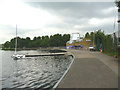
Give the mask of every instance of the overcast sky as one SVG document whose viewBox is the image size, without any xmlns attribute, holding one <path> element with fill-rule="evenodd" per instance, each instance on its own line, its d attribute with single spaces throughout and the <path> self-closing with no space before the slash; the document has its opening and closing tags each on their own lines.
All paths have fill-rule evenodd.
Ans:
<svg viewBox="0 0 120 90">
<path fill-rule="evenodd" d="M 102 29 L 107 34 L 109 34 L 113 32 L 113 28 L 115 17 L 117 18 L 117 9 L 114 2 L 21 2 L 23 1 L 15 2 L 10 1 L 12 0 L 6 1 L 6 0 L 0 3 L 0 44 L 10 40 L 11 38 L 15 37 L 16 25 L 17 23 L 18 29 L 18 36 L 25 38 L 26 37 L 31 37 L 31 39 L 35 36 L 42 36 L 49 35 L 53 35 L 57 33 L 64 34 L 69 34 L 79 32 L 82 37 L 86 32 L 90 32 L 95 30 Z M 116 21 L 116 28 L 115 30 L 117 31 L 117 19 Z"/>
</svg>

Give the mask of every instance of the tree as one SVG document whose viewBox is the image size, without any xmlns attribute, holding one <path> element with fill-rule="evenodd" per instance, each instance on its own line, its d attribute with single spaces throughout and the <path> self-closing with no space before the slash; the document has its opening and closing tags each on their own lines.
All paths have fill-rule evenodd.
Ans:
<svg viewBox="0 0 120 90">
<path fill-rule="evenodd" d="M 92 31 L 90 34 L 90 38 L 93 42 L 94 34 Z"/>
<path fill-rule="evenodd" d="M 7 40 L 3 46 L 6 48 L 10 48 L 10 42 L 8 41 Z"/>
<path fill-rule="evenodd" d="M 31 41 L 30 37 L 26 37 L 24 44 L 25 42 L 25 46 L 23 47 L 29 47 L 27 48 L 31 47 L 29 43 L 31 42 Z"/>
<path fill-rule="evenodd" d="M 88 32 L 85 34 L 85 38 L 90 38 L 90 36 Z"/>
<path fill-rule="evenodd" d="M 115 1 L 116 5 L 118 8 L 118 12 L 120 12 L 120 1 Z"/>
<path fill-rule="evenodd" d="M 49 41 L 49 37 L 48 36 L 44 36 L 43 38 L 42 36 L 41 46 L 44 47 L 49 47 L 50 46 Z"/>
<path fill-rule="evenodd" d="M 111 35 L 106 35 L 104 39 L 105 39 L 104 42 L 104 52 L 108 53 L 109 52 L 113 52 L 113 47 L 114 49 L 113 44 L 113 40 Z"/>
<path fill-rule="evenodd" d="M 40 36 L 38 37 L 34 37 L 32 41 L 28 44 L 30 44 L 30 47 L 35 47 L 36 48 L 41 46 L 41 37 Z"/>
<path fill-rule="evenodd" d="M 103 30 L 103 32 L 100 30 L 98 30 L 95 34 L 95 39 L 96 49 L 99 50 L 100 48 L 101 43 L 102 44 L 102 48 L 104 52 L 104 37 L 105 35 Z"/>
<path fill-rule="evenodd" d="M 62 41 L 62 46 L 65 46 L 67 41 L 71 40 L 70 39 L 70 34 L 64 34 L 63 37 L 63 41 L 62 39 L 63 43 Z"/>
<path fill-rule="evenodd" d="M 54 35 L 49 36 L 51 37 L 47 36 L 45 36 L 39 37 L 41 36 L 35 37 L 34 37 L 32 41 L 30 38 L 30 37 L 23 38 L 17 37 L 17 43 L 18 41 L 17 46 L 19 48 L 31 48 L 46 47 L 51 47 L 58 46 L 56 47 L 61 46 L 65 46 L 67 41 L 70 39 L 70 34 L 64 34 L 63 36 L 60 34 L 56 34 Z M 7 41 L 7 42 L 3 44 L 4 48 L 15 48 L 15 44 L 16 38 L 12 38 L 9 43 L 9 41 Z"/>
<path fill-rule="evenodd" d="M 14 38 L 10 40 L 10 48 L 15 48 L 15 42 L 16 38 Z"/>
<path fill-rule="evenodd" d="M 59 47 L 57 46 L 62 46 L 62 41 L 63 43 L 62 39 L 62 35 L 60 34 L 56 34 L 52 36 L 50 36 L 50 46 L 54 47 L 53 46 Z"/>
</svg>

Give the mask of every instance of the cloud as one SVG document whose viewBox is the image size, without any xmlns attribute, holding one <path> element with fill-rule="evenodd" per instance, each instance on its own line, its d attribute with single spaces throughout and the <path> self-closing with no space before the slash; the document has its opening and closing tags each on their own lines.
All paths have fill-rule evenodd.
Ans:
<svg viewBox="0 0 120 90">
<path fill-rule="evenodd" d="M 20 24 L 18 25 L 22 28 L 33 28 L 33 29 L 42 27 L 43 26 L 46 24 L 50 23 L 54 18 L 53 19 L 53 15 L 51 15 L 47 12 L 43 10 L 35 8 L 28 6 L 27 5 L 20 2 L 15 3 L 11 2 L 9 3 L 3 3 L 3 5 L 1 5 L 0 9 L 1 13 L 0 20 L 0 24 L 12 24 L 10 25 Z"/>
<path fill-rule="evenodd" d="M 70 17 L 77 18 L 88 17 L 86 18 L 97 17 L 102 17 L 104 16 L 104 12 L 103 14 L 102 11 L 112 7 L 115 7 L 115 4 L 112 2 L 65 2 L 67 3 L 63 2 L 59 2 L 58 4 L 58 2 L 54 3 L 56 2 L 51 3 L 37 2 L 33 2 L 31 3 L 27 3 L 30 5 L 34 7 L 41 8 L 57 15 L 65 16 Z"/>
<path fill-rule="evenodd" d="M 110 24 L 112 19 L 113 22 L 114 20 L 114 18 L 105 18 L 101 19 L 97 18 L 91 18 L 88 23 L 91 25 L 95 25 L 96 26 L 104 24 L 102 23 L 106 24 Z"/>
<path fill-rule="evenodd" d="M 57 33 L 61 33 L 62 34 L 67 33 L 72 34 L 70 33 L 78 32 L 82 35 L 83 35 L 87 32 L 89 32 L 93 31 L 97 29 L 101 29 L 105 30 L 106 33 L 112 33 L 113 31 L 114 18 L 117 13 L 117 9 L 115 8 L 115 4 L 112 2 L 67 2 L 30 2 L 24 3 L 20 2 L 18 3 L 14 3 L 10 2 L 9 4 L 5 3 L 3 3 L 0 7 L 0 13 L 1 11 L 0 20 L 0 28 L 1 34 L 0 38 L 2 38 L 0 41 L 0 43 L 2 43 L 10 39 L 15 36 L 15 26 L 17 21 L 18 27 L 18 35 L 21 37 L 29 37 L 33 38 L 35 36 L 40 36 L 49 35 L 49 36 Z"/>
<path fill-rule="evenodd" d="M 74 28 L 78 29 L 86 27 L 83 25 L 75 25 Z"/>
<path fill-rule="evenodd" d="M 116 9 L 117 11 L 117 7 L 110 7 L 106 9 L 103 9 L 102 11 L 103 13 L 108 15 L 113 13 L 115 10 Z"/>
</svg>

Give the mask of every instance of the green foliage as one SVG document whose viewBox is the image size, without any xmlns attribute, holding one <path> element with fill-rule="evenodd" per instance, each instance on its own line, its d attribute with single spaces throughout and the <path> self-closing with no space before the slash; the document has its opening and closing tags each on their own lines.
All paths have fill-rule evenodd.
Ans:
<svg viewBox="0 0 120 90">
<path fill-rule="evenodd" d="M 113 40 L 111 36 L 112 35 L 106 35 L 105 38 L 104 43 L 105 41 L 104 50 L 106 53 L 111 52 L 113 52 L 113 47 L 114 49 L 113 44 Z"/>
<path fill-rule="evenodd" d="M 62 46 L 63 42 L 62 44 L 62 35 L 60 34 L 56 34 L 52 36 L 51 35 L 51 39 L 50 42 L 51 46 L 57 46 L 55 47 Z M 54 43 L 53 44 L 53 42 L 54 42 Z"/>
<path fill-rule="evenodd" d="M 96 32 L 95 32 L 94 36 L 95 34 L 95 39 L 96 49 L 99 50 L 100 48 L 100 44 L 102 44 L 102 48 L 104 52 L 104 39 L 105 35 L 104 32 L 103 32 L 100 30 L 99 30 Z"/>
<path fill-rule="evenodd" d="M 2 48 L 2 44 L 0 44 L 0 48 Z"/>
<path fill-rule="evenodd" d="M 102 48 L 103 52 L 107 53 L 112 55 L 113 53 L 115 55 L 117 52 L 117 39 L 114 40 L 114 44 L 113 42 L 113 38 L 112 35 L 106 35 L 105 36 L 104 31 L 99 30 L 95 32 L 91 32 L 89 36 L 87 32 L 85 35 L 87 37 L 89 37 L 93 42 L 93 38 L 94 38 L 94 42 L 96 46 L 96 49 L 99 50 L 100 48 L 100 44 L 102 44 Z"/>
<path fill-rule="evenodd" d="M 32 41 L 30 38 L 30 37 L 23 38 L 17 37 L 17 43 L 18 41 L 17 45 L 18 43 L 17 47 L 20 48 L 32 48 L 47 47 L 53 47 L 57 46 L 55 47 L 61 46 L 65 46 L 67 41 L 70 39 L 70 34 L 66 34 L 62 35 L 60 34 L 56 34 L 54 35 L 49 36 L 51 37 L 47 36 L 45 36 L 39 37 L 41 36 L 37 37 L 34 37 Z M 3 44 L 3 49 L 5 49 L 6 47 L 6 49 L 10 48 L 12 48 L 10 49 L 15 48 L 15 42 L 16 38 L 14 38 L 9 41 L 11 42 L 8 41 Z"/>
<path fill-rule="evenodd" d="M 120 1 L 116 1 L 115 4 L 116 2 L 116 6 L 120 8 Z"/>
<path fill-rule="evenodd" d="M 93 42 L 94 33 L 92 31 L 90 34 L 90 38 Z"/>
<path fill-rule="evenodd" d="M 43 37 L 42 38 L 41 43 L 41 47 L 49 47 L 50 45 L 49 41 L 49 37 L 47 36 Z"/>
<path fill-rule="evenodd" d="M 5 48 L 9 48 L 10 44 L 10 42 L 8 41 L 6 42 L 5 42 L 4 46 Z"/>
<path fill-rule="evenodd" d="M 64 34 L 62 38 L 63 47 L 64 45 L 65 47 L 67 40 L 68 42 L 70 38 L 70 34 Z"/>
<path fill-rule="evenodd" d="M 120 36 L 118 39 L 118 45 L 120 45 Z"/>
<path fill-rule="evenodd" d="M 90 38 L 90 36 L 88 32 L 85 34 L 85 38 Z"/>
</svg>

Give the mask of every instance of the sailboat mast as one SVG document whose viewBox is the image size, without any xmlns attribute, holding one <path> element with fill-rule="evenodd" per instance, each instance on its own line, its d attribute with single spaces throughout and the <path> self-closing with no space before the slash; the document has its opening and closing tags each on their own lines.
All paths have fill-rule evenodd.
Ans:
<svg viewBox="0 0 120 90">
<path fill-rule="evenodd" d="M 15 47 L 15 54 L 17 54 L 17 23 L 16 25 L 16 36 Z"/>
</svg>

